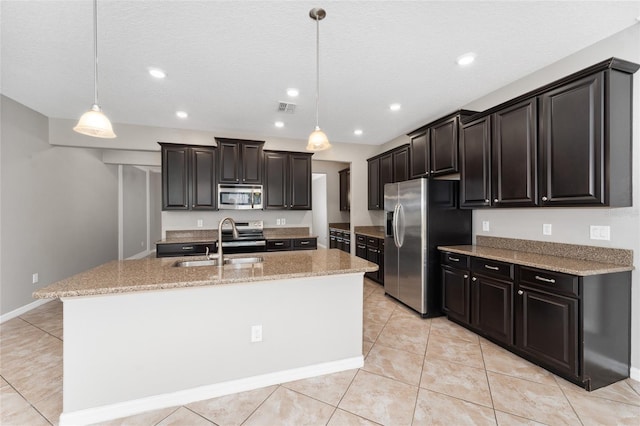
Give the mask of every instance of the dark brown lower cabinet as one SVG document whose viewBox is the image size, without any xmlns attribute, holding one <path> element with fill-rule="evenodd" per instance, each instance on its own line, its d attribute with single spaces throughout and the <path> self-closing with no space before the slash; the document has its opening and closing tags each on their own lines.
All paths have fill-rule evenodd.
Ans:
<svg viewBox="0 0 640 426">
<path fill-rule="evenodd" d="M 519 299 L 518 306 L 517 345 L 519 349 L 555 368 L 559 371 L 563 371 L 577 379 L 579 374 L 578 369 L 577 349 L 578 345 L 578 299 L 561 296 L 529 289 L 521 285 L 518 293 Z"/>
<path fill-rule="evenodd" d="M 629 377 L 630 368 L 631 320 L 631 272 L 623 272 L 584 276 L 577 276 L 541 269 L 473 257 L 443 252 L 441 258 L 442 267 L 443 309 L 448 318 L 495 342 L 510 351 L 590 391 L 606 386 Z"/>
<path fill-rule="evenodd" d="M 483 334 L 508 345 L 513 344 L 513 282 L 506 281 L 486 276 L 474 274 L 471 280 L 471 288 L 472 326 L 480 330 Z"/>
<path fill-rule="evenodd" d="M 356 235 L 356 248 L 355 252 L 356 256 L 367 260 L 378 265 L 379 269 L 374 272 L 369 272 L 365 273 L 365 276 L 381 284 L 384 284 L 384 239 L 357 234 Z"/>
</svg>

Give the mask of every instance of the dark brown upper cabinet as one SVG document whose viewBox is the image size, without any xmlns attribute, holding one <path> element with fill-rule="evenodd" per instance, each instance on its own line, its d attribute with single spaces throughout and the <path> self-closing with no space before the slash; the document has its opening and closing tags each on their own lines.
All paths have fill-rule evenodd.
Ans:
<svg viewBox="0 0 640 426">
<path fill-rule="evenodd" d="M 310 210 L 312 206 L 312 199 L 311 182 L 312 168 L 311 153 L 304 153 L 277 151 L 264 151 L 264 177 L 265 209 L 279 209 Z"/>
<path fill-rule="evenodd" d="M 216 171 L 216 151 L 215 147 L 193 146 L 160 143 L 162 154 L 162 190 L 163 210 L 216 210 L 216 187 L 215 183 Z"/>
<path fill-rule="evenodd" d="M 264 141 L 241 140 L 237 139 L 215 138 L 218 144 L 219 156 L 219 183 L 244 184 L 262 184 L 263 174 L 263 151 Z"/>
<path fill-rule="evenodd" d="M 350 200 L 351 196 L 350 191 L 350 170 L 351 169 L 347 168 L 339 171 L 339 207 L 340 211 L 350 211 Z"/>
<path fill-rule="evenodd" d="M 527 206 L 534 206 L 538 205 L 537 180 L 537 154 L 538 150 L 537 127 L 537 99 L 533 98 L 508 107 L 494 113 L 492 118 L 493 122 L 493 131 L 491 137 L 492 160 L 491 165 L 492 182 L 491 189 L 493 206 L 502 207 Z"/>
<path fill-rule="evenodd" d="M 411 139 L 410 148 L 411 165 L 409 174 L 411 179 L 426 176 L 437 176 L 457 173 L 459 169 L 458 165 L 459 151 L 458 143 L 461 118 L 466 118 L 477 112 L 466 110 L 460 110 L 422 127 L 408 134 Z"/>
<path fill-rule="evenodd" d="M 460 157 L 461 165 L 460 188 L 460 207 L 480 207 L 491 206 L 491 176 L 490 172 L 491 144 L 491 116 L 486 116 L 463 125 L 460 135 Z"/>
<path fill-rule="evenodd" d="M 409 174 L 410 164 L 409 143 L 368 159 L 368 210 L 383 210 L 384 186 L 385 184 L 409 180 Z"/>
</svg>

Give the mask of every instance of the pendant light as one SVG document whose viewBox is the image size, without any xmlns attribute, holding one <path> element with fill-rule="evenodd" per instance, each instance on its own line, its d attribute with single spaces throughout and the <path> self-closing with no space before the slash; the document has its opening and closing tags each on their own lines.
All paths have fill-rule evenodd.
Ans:
<svg viewBox="0 0 640 426">
<path fill-rule="evenodd" d="M 111 123 L 101 110 L 98 104 L 98 89 L 97 85 L 98 75 L 97 33 L 97 0 L 93 0 L 93 17 L 94 39 L 94 103 L 90 110 L 83 114 L 77 124 L 73 129 L 76 132 L 90 136 L 104 138 L 114 138 L 117 136 L 113 131 Z"/>
<path fill-rule="evenodd" d="M 312 151 L 322 151 L 331 148 L 329 141 L 325 133 L 320 129 L 318 117 L 319 113 L 319 21 L 326 17 L 326 13 L 324 9 L 320 8 L 314 8 L 310 10 L 309 15 L 312 19 L 316 21 L 316 123 L 315 130 L 310 134 L 306 149 Z"/>
</svg>

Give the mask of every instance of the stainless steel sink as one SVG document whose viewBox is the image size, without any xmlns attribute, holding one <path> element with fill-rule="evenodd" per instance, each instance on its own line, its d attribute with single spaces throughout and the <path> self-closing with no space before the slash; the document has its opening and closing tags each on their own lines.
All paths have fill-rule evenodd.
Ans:
<svg viewBox="0 0 640 426">
<path fill-rule="evenodd" d="M 249 264 L 262 263 L 264 260 L 264 258 L 259 256 L 254 256 L 250 257 L 242 257 L 224 258 L 224 265 L 236 265 Z M 178 261 L 172 266 L 179 267 L 186 267 L 209 266 L 218 266 L 218 259 L 211 259 L 209 260 L 202 260 L 182 261 Z"/>
</svg>

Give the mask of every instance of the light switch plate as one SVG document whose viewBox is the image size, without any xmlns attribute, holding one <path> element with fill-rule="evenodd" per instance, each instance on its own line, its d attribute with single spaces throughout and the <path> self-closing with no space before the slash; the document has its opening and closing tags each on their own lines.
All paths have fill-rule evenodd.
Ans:
<svg viewBox="0 0 640 426">
<path fill-rule="evenodd" d="M 552 224 L 543 224 L 543 235 L 552 235 Z"/>
<path fill-rule="evenodd" d="M 251 328 L 251 342 L 261 342 L 262 340 L 262 325 L 253 325 Z"/>
<path fill-rule="evenodd" d="M 482 221 L 482 230 L 486 232 L 490 231 L 490 225 L 489 221 Z"/>
<path fill-rule="evenodd" d="M 599 226 L 591 225 L 590 228 L 590 238 L 596 240 L 610 240 L 610 226 Z"/>
<path fill-rule="evenodd" d="M 38 283 L 39 279 L 39 274 L 37 273 L 33 273 L 32 276 L 32 283 L 34 284 Z"/>
<path fill-rule="evenodd" d="M 203 221 L 202 219 L 198 219 L 197 222 L 197 227 L 201 228 L 202 226 L 203 228 Z"/>
</svg>

